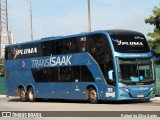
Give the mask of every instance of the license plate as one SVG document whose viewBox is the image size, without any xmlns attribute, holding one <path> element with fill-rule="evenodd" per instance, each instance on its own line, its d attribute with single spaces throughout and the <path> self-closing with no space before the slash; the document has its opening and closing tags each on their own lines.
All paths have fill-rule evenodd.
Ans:
<svg viewBox="0 0 160 120">
<path fill-rule="evenodd" d="M 144 97 L 144 95 L 137 95 L 138 98 Z"/>
</svg>

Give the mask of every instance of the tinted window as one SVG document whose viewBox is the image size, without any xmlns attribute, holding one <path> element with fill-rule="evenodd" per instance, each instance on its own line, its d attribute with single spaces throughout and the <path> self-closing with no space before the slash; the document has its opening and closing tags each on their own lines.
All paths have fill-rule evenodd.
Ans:
<svg viewBox="0 0 160 120">
<path fill-rule="evenodd" d="M 66 38 L 68 39 L 57 40 L 56 43 L 56 47 L 55 45 L 56 51 L 56 55 L 63 54 L 67 54 L 78 53 L 79 51 L 78 44 L 77 46 L 76 38 Z"/>
<path fill-rule="evenodd" d="M 8 47 L 6 47 L 5 52 L 5 59 L 8 60 L 18 59 L 27 58 L 36 57 L 47 56 L 63 54 L 68 54 L 75 53 L 79 52 L 79 48 L 76 41 L 76 37 L 72 38 L 63 39 L 47 41 L 37 43 L 27 44 L 14 46 Z"/>
<path fill-rule="evenodd" d="M 63 82 L 73 82 L 74 80 L 73 72 L 72 67 L 60 67 L 59 69 L 61 70 L 59 71 L 60 73 L 59 72 L 60 77 L 60 81 Z"/>
<path fill-rule="evenodd" d="M 94 81 L 94 78 L 89 70 L 86 66 L 71 66 L 69 67 L 64 67 L 48 68 L 32 68 L 32 74 L 35 81 L 36 82 L 74 82 L 78 80 L 80 82 L 85 82 Z"/>
<path fill-rule="evenodd" d="M 111 53 L 107 38 L 103 35 L 99 34 L 94 34 L 96 35 L 89 35 L 77 37 L 73 37 L 64 39 L 59 39 L 55 40 L 45 41 L 34 43 L 19 45 L 8 47 L 6 48 L 5 55 L 5 59 L 7 60 L 27 58 L 36 57 L 46 56 L 64 54 L 68 54 L 77 53 L 85 51 L 90 53 L 97 61 L 98 62 L 105 62 L 107 54 L 109 56 L 110 56 L 109 54 Z"/>
<path fill-rule="evenodd" d="M 109 70 L 113 70 L 114 68 L 113 60 L 112 55 L 111 49 L 108 41 L 108 38 L 104 35 L 98 34 L 100 35 L 93 35 L 92 38 L 92 42 L 90 46 L 91 46 L 91 50 L 90 52 L 95 59 L 98 63 L 101 69 L 106 81 L 109 85 L 115 85 L 115 82 L 110 81 L 108 77 L 108 72 Z"/>
<path fill-rule="evenodd" d="M 142 53 L 149 52 L 150 50 L 147 42 L 144 36 L 142 35 L 125 35 L 121 34 L 123 35 L 111 35 L 112 42 L 114 47 L 115 51 L 123 53 L 133 53 L 137 52 L 138 53 Z"/>
<path fill-rule="evenodd" d="M 8 60 L 17 59 L 26 58 L 35 57 L 42 56 L 43 54 L 42 48 L 41 47 L 41 43 L 31 43 L 33 44 L 18 45 L 16 46 L 6 47 L 5 52 L 5 58 L 6 60 L 10 59 Z"/>
<path fill-rule="evenodd" d="M 108 42 L 108 38 L 104 35 L 100 34 L 95 34 L 91 35 L 78 37 L 76 38 L 76 42 L 77 42 L 80 53 L 82 51 L 89 52 L 99 64 L 105 63 L 111 60 L 112 59 L 111 56 L 111 50 L 110 46 Z"/>
<path fill-rule="evenodd" d="M 54 55 L 56 54 L 55 41 L 44 41 L 46 42 L 42 42 L 43 56 L 47 56 Z"/>
<path fill-rule="evenodd" d="M 55 70 L 56 72 L 55 68 L 32 68 L 32 74 L 34 78 L 35 81 L 38 82 L 54 82 L 55 81 L 55 77 L 56 73 Z"/>
<path fill-rule="evenodd" d="M 41 68 L 32 68 L 32 74 L 34 78 L 35 81 L 38 82 L 45 82 L 44 79 L 44 74 L 43 74 L 45 69 Z M 46 80 L 46 82 L 47 82 L 47 81 Z"/>
<path fill-rule="evenodd" d="M 93 82 L 94 80 L 94 78 L 89 70 L 86 66 L 82 66 L 81 69 L 81 81 L 84 82 Z"/>
<path fill-rule="evenodd" d="M 78 49 L 78 45 L 76 41 L 76 38 L 70 38 L 68 45 L 69 43 L 69 49 L 70 53 L 75 53 L 80 52 L 79 47 Z"/>
<path fill-rule="evenodd" d="M 93 34 L 92 39 L 90 47 L 91 46 L 90 52 L 97 61 L 99 64 L 105 64 L 112 59 L 111 50 L 110 46 L 108 42 L 108 38 L 104 35 L 94 35 Z"/>
</svg>

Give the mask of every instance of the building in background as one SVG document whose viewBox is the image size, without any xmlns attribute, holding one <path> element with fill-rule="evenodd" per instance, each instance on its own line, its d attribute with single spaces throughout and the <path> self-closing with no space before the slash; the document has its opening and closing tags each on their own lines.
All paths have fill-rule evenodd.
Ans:
<svg viewBox="0 0 160 120">
<path fill-rule="evenodd" d="M 1 37 L 0 48 L 0 56 L 1 54 L 0 58 L 4 58 L 5 49 L 5 45 L 11 44 L 15 43 L 13 42 L 14 38 L 13 34 L 10 32 L 7 33 L 9 34 L 3 33 L 2 32 Z M 9 41 L 7 41 L 5 40 L 9 39 Z M 8 38 L 7 39 L 7 37 L 8 37 Z"/>
<path fill-rule="evenodd" d="M 4 49 L 5 45 L 10 44 L 12 44 L 13 36 L 8 30 L 8 17 L 7 4 L 7 0 L 0 0 L 0 58 L 3 58 L 4 56 Z"/>
</svg>

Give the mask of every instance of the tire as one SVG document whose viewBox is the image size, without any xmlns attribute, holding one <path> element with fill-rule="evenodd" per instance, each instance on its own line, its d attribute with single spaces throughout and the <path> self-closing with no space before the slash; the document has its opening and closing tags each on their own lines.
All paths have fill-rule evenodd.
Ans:
<svg viewBox="0 0 160 120">
<path fill-rule="evenodd" d="M 35 97 L 33 88 L 32 87 L 28 89 L 28 95 L 27 93 L 28 97 L 29 102 L 35 102 Z"/>
<path fill-rule="evenodd" d="M 19 91 L 20 101 L 23 102 L 27 102 L 28 100 L 27 94 L 25 92 L 24 88 L 20 88 Z"/>
<path fill-rule="evenodd" d="M 88 98 L 90 102 L 90 103 L 95 104 L 99 103 L 98 102 L 98 97 L 97 92 L 94 88 L 90 88 L 89 91 Z"/>
</svg>

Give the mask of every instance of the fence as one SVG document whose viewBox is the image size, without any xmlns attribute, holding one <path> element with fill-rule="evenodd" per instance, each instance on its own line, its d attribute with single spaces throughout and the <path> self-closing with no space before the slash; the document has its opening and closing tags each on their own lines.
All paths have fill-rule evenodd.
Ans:
<svg viewBox="0 0 160 120">
<path fill-rule="evenodd" d="M 5 93 L 5 86 L 4 77 L 0 77 L 0 95 L 6 94 Z"/>
</svg>

